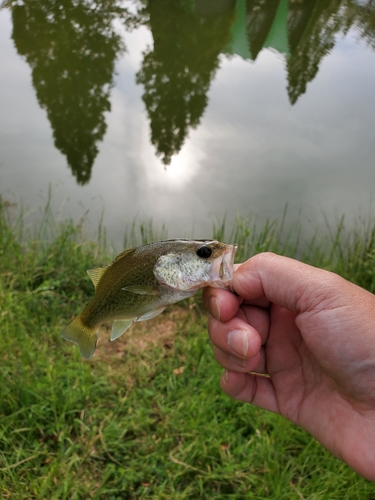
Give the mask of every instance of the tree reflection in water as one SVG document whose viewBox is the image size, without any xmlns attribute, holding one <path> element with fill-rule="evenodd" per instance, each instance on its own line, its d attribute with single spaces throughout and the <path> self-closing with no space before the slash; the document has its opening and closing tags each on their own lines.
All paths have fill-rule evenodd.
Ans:
<svg viewBox="0 0 375 500">
<path fill-rule="evenodd" d="M 180 151 L 190 128 L 196 128 L 208 103 L 207 95 L 211 81 L 219 64 L 219 56 L 223 48 L 230 40 L 230 29 L 234 15 L 234 1 L 221 2 L 223 9 L 217 9 L 213 12 L 205 9 L 188 9 L 180 2 L 173 0 L 150 0 L 146 9 L 149 15 L 149 25 L 153 36 L 154 46 L 145 52 L 141 70 L 137 73 L 137 82 L 143 84 L 145 91 L 143 97 L 150 120 L 151 134 L 151 141 L 164 164 L 168 165 L 171 161 L 172 156 Z"/>
<path fill-rule="evenodd" d="M 321 61 L 332 49 L 335 43 L 337 34 L 342 33 L 346 34 L 351 27 L 356 26 L 360 31 L 364 39 L 375 48 L 375 0 L 364 1 L 358 4 L 355 0 L 332 0 L 328 2 L 324 0 L 302 0 L 298 2 L 290 2 L 288 16 L 288 34 L 290 50 L 290 55 L 287 59 L 288 85 L 288 92 L 290 103 L 295 104 L 298 98 L 306 92 L 307 84 L 313 80 L 318 72 Z"/>
<path fill-rule="evenodd" d="M 85 0 L 56 2 L 52 0 L 24 0 L 6 3 L 12 12 L 13 28 L 12 36 L 18 53 L 24 57 L 32 69 L 32 80 L 40 106 L 46 110 L 53 132 L 55 145 L 66 157 L 70 167 L 79 184 L 84 184 L 89 181 L 93 164 L 98 152 L 97 142 L 103 139 L 106 129 L 104 112 L 110 110 L 109 93 L 112 86 L 115 60 L 125 49 L 121 37 L 115 33 L 112 24 L 114 18 L 123 14 L 116 0 L 105 0 L 94 3 Z"/>
<path fill-rule="evenodd" d="M 154 44 L 144 52 L 142 65 L 136 76 L 136 81 L 144 87 L 143 99 L 150 121 L 151 141 L 164 164 L 168 165 L 174 155 L 180 151 L 191 129 L 197 127 L 207 105 L 210 85 L 218 68 L 221 54 L 228 54 L 238 13 L 241 8 L 244 17 L 243 38 L 248 44 L 248 52 L 254 61 L 262 49 L 277 19 L 280 6 L 285 6 L 285 38 L 288 42 L 288 54 L 285 53 L 290 104 L 294 105 L 318 72 L 321 61 L 333 48 L 337 33 L 345 33 L 354 26 L 361 37 L 375 50 L 375 0 L 228 0 L 133 0 L 132 15 L 121 0 L 64 0 L 60 2 L 49 0 L 8 0 L 2 5 L 11 9 L 13 24 L 12 37 L 19 54 L 25 58 L 32 70 L 32 79 L 40 106 L 46 110 L 53 132 L 56 147 L 66 156 L 69 165 L 79 184 L 88 183 L 98 150 L 98 142 L 102 140 L 106 131 L 105 112 L 110 110 L 109 96 L 113 81 L 115 61 L 125 50 L 124 41 L 114 30 L 113 21 L 118 18 L 128 30 L 144 25 L 151 29 Z"/>
</svg>

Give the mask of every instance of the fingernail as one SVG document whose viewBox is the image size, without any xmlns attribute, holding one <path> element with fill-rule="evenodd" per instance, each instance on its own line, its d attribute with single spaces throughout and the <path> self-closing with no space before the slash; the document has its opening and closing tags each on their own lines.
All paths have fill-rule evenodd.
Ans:
<svg viewBox="0 0 375 500">
<path fill-rule="evenodd" d="M 248 347 L 248 336 L 246 332 L 242 330 L 233 330 L 228 333 L 227 337 L 227 341 L 230 348 L 241 357 L 245 357 L 247 355 Z"/>
<path fill-rule="evenodd" d="M 229 370 L 225 370 L 223 374 L 223 377 L 224 383 L 228 383 L 229 376 L 228 371 Z"/>
<path fill-rule="evenodd" d="M 245 368 L 247 364 L 247 360 L 246 359 L 242 359 L 233 355 L 230 355 L 230 360 L 236 365 L 242 368 Z"/>
<path fill-rule="evenodd" d="M 216 319 L 220 320 L 220 309 L 218 301 L 216 298 L 211 298 L 210 301 L 211 311 L 213 315 Z"/>
</svg>

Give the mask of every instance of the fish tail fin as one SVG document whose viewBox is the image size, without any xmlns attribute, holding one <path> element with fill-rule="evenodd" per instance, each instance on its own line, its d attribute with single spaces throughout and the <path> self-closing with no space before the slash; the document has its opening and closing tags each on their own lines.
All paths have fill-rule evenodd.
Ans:
<svg viewBox="0 0 375 500">
<path fill-rule="evenodd" d="M 84 358 L 89 359 L 93 354 L 95 350 L 98 336 L 98 332 L 97 329 L 91 329 L 82 323 L 80 315 L 78 315 L 72 322 L 65 327 L 61 334 L 61 337 L 69 341 L 77 343 L 79 347 L 81 354 Z"/>
</svg>

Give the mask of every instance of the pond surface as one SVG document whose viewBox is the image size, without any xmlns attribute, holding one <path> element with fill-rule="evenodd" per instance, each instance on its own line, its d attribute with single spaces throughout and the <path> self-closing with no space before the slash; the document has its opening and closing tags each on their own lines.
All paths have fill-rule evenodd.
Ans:
<svg viewBox="0 0 375 500">
<path fill-rule="evenodd" d="M 167 225 L 169 237 L 211 237 L 213 222 L 253 214 L 261 221 L 281 215 L 287 203 L 290 219 L 300 212 L 313 226 L 322 222 L 322 212 L 331 220 L 345 214 L 349 222 L 361 214 L 374 216 L 373 196 L 375 177 L 375 1 L 292 0 L 158 0 L 123 2 L 112 0 L 87 1 L 9 0 L 0 11 L 0 192 L 4 198 L 30 207 L 29 221 L 36 220 L 52 186 L 52 211 L 78 219 L 87 210 L 87 224 L 95 230 L 103 213 L 109 238 L 121 246 L 125 226 L 135 217 L 141 220 L 152 218 L 156 226 Z"/>
</svg>

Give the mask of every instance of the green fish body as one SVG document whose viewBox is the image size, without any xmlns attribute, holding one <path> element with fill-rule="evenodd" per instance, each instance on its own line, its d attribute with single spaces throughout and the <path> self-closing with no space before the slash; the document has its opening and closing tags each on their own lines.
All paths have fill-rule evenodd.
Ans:
<svg viewBox="0 0 375 500">
<path fill-rule="evenodd" d="M 150 244 L 127 250 L 116 257 L 112 264 L 107 267 L 88 270 L 89 275 L 95 286 L 95 296 L 85 308 L 62 332 L 61 337 L 78 344 L 83 357 L 90 358 L 95 350 L 99 330 L 103 323 L 112 322 L 111 340 L 115 340 L 127 330 L 134 321 L 142 321 L 150 319 L 158 315 L 169 305 L 191 296 L 200 288 L 207 286 L 227 288 L 232 278 L 234 257 L 237 245 L 229 245 L 213 240 L 168 240 Z"/>
</svg>

